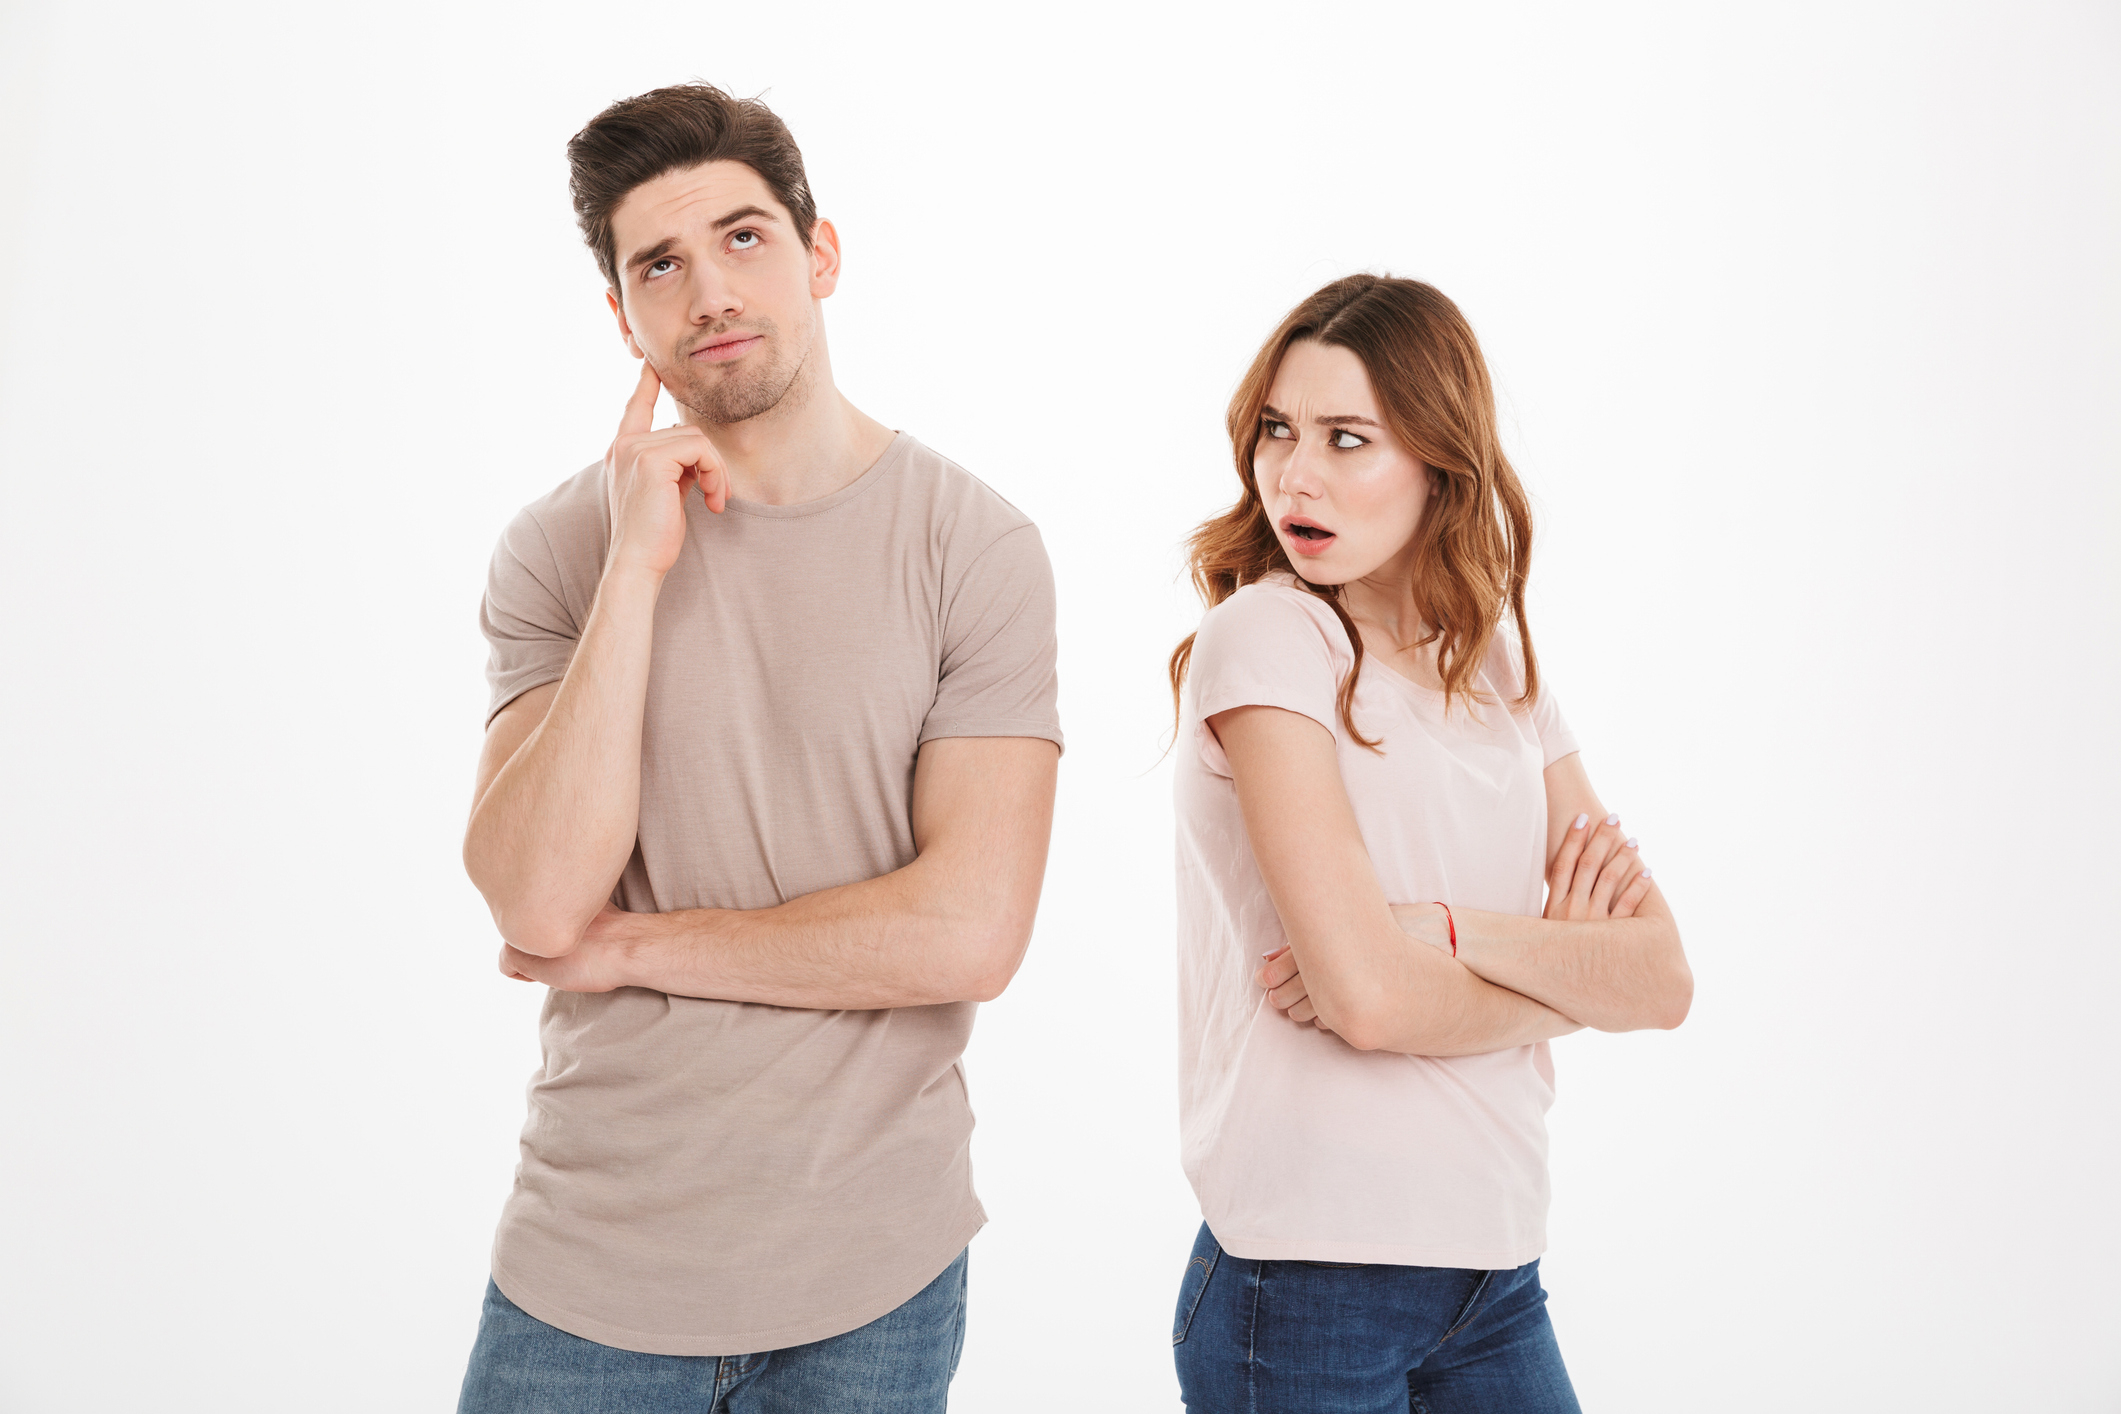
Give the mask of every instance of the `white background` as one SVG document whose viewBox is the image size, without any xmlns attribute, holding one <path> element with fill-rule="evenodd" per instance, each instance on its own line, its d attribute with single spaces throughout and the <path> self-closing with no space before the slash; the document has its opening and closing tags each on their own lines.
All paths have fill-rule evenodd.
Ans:
<svg viewBox="0 0 2121 1414">
<path fill-rule="evenodd" d="M 10 1411 L 448 1411 L 473 1333 L 491 1229 L 510 1178 L 540 994 L 493 971 L 494 932 L 456 857 L 484 700 L 475 609 L 491 544 L 512 511 L 601 453 L 634 378 L 570 222 L 562 143 L 608 100 L 695 75 L 766 97 L 794 128 L 848 261 L 826 315 L 842 385 L 859 405 L 972 469 L 1041 524 L 1059 574 L 1067 758 L 1044 905 L 1030 958 L 969 1052 L 986 1205 L 957 1410 L 1173 1410 L 1169 1312 L 1198 1213 L 1177 1166 L 1165 654 L 1197 618 L 1177 544 L 1236 489 L 1219 419 L 1240 369 L 1286 307 L 1328 278 L 1366 267 L 1431 279 L 1461 303 L 1486 343 L 1513 454 L 1541 513 L 1531 622 L 1598 784 L 1640 836 L 1681 918 L 1699 987 L 1683 1030 L 1557 1042 L 1550 1308 L 1591 1411 L 2121 1409 L 2116 993 L 2116 475 L 2121 472 L 2121 15 L 2112 4 L 1106 7 L 17 4 L 0 16 L 0 538 L 6 624 L 0 1407 Z"/>
</svg>

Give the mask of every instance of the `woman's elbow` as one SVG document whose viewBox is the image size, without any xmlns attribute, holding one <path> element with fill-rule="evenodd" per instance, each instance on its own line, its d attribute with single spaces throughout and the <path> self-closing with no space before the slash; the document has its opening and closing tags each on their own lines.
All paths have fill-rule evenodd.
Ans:
<svg viewBox="0 0 2121 1414">
<path fill-rule="evenodd" d="M 1690 1011 L 1694 987 L 1691 969 L 1681 959 L 1676 965 L 1673 976 L 1664 990 L 1658 1016 L 1651 1024 L 1659 1029 L 1676 1029 L 1685 1021 Z"/>
<path fill-rule="evenodd" d="M 1352 1048 L 1363 1051 L 1373 1051 L 1389 1048 L 1388 1021 L 1377 1008 L 1359 1005 L 1313 995 L 1310 999 L 1316 1014 L 1316 1026 L 1335 1035 Z"/>
</svg>

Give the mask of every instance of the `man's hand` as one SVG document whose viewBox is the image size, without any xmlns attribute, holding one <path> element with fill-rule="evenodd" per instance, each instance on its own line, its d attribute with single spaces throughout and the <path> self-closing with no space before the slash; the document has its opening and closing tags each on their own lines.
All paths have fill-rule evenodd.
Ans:
<svg viewBox="0 0 2121 1414">
<path fill-rule="evenodd" d="M 498 966 L 504 975 L 517 980 L 541 982 L 557 990 L 584 993 L 607 992 L 623 986 L 636 985 L 629 973 L 630 945 L 636 940 L 638 915 L 627 913 L 607 903 L 587 928 L 578 946 L 561 957 L 542 957 L 504 944 Z"/>
<path fill-rule="evenodd" d="M 1588 814 L 1579 814 L 1563 838 L 1549 871 L 1547 904 L 1542 916 L 1550 920 L 1589 921 L 1631 917 L 1650 889 L 1651 876 L 1637 852 L 1637 840 L 1623 835 L 1618 814 L 1610 815 L 1594 829 L 1589 828 Z"/>
<path fill-rule="evenodd" d="M 726 505 L 729 481 L 720 456 L 702 429 L 685 425 L 650 431 L 655 402 L 662 385 L 651 363 L 643 358 L 640 381 L 623 414 L 617 436 L 606 455 L 605 474 L 611 530 L 608 564 L 634 566 L 660 577 L 673 566 L 687 535 L 683 497 L 692 484 L 700 485 L 709 510 L 719 514 Z"/>
</svg>

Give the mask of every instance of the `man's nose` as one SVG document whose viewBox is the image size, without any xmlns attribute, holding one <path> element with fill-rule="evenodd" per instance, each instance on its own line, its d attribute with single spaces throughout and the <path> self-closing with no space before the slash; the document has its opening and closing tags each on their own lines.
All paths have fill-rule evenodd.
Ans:
<svg viewBox="0 0 2121 1414">
<path fill-rule="evenodd" d="M 691 316 L 694 323 L 710 324 L 722 319 L 739 317 L 743 309 L 741 299 L 721 271 L 709 266 L 696 275 L 691 293 Z"/>
</svg>

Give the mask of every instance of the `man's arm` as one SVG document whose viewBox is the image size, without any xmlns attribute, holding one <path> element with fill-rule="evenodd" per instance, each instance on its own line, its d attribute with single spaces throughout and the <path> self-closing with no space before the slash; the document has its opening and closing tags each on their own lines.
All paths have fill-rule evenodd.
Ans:
<svg viewBox="0 0 2121 1414">
<path fill-rule="evenodd" d="M 1291 946 L 1262 970 L 1273 1000 L 1297 1022 L 1312 1018 L 1358 1049 L 1445 1056 L 1502 1050 L 1580 1029 L 1570 1016 L 1483 979 L 1446 953 L 1424 946 L 1402 932 L 1379 884 L 1343 784 L 1330 731 L 1304 715 L 1272 707 L 1248 705 L 1217 714 L 1209 720 L 1228 758 L 1252 849 Z"/>
<path fill-rule="evenodd" d="M 1456 909 L 1457 959 L 1486 980 L 1540 1001 L 1600 1031 L 1677 1027 L 1692 1004 L 1692 980 L 1673 915 L 1616 816 L 1606 814 L 1576 753 L 1550 764 L 1545 773 L 1550 819 L 1549 899 L 1543 918 Z M 1413 908 L 1396 910 L 1409 932 L 1439 947 L 1448 946 L 1442 915 L 1419 916 Z"/>
<path fill-rule="evenodd" d="M 921 747 L 915 772 L 912 819 L 917 858 L 887 875 L 806 895 L 776 907 L 756 910 L 704 909 L 637 915 L 607 908 L 568 955 L 549 959 L 511 948 L 503 953 L 502 970 L 564 990 L 601 991 L 632 985 L 680 995 L 819 1009 L 869 1009 L 993 999 L 1013 977 L 1028 944 L 1045 867 L 1057 775 L 1058 747 L 1039 738 L 938 738 Z"/>
<path fill-rule="evenodd" d="M 563 680 L 519 695 L 489 725 L 464 846 L 464 863 L 508 944 L 529 955 L 560 956 L 572 950 L 607 901 L 633 849 L 638 828 L 641 738 L 655 603 L 685 536 L 684 492 L 697 481 L 715 511 L 726 501 L 726 479 L 711 443 L 696 427 L 648 430 L 660 382 L 644 359 L 642 375 L 607 458 L 605 474 L 613 531 L 600 584 Z"/>
</svg>

